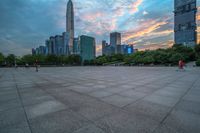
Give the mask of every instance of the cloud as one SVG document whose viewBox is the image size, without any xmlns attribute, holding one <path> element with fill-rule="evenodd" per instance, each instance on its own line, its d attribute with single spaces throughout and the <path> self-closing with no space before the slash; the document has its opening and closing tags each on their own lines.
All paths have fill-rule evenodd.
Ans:
<svg viewBox="0 0 200 133">
<path fill-rule="evenodd" d="M 157 37 L 160 33 L 160 35 L 172 33 L 172 30 L 167 30 L 158 32 L 154 32 L 163 26 L 169 23 L 168 22 L 168 21 L 164 19 L 165 20 L 161 20 L 157 19 L 159 20 L 147 20 L 141 23 L 139 27 L 137 29 L 129 31 L 124 33 L 123 40 L 123 42 L 127 42 L 128 40 L 140 37 L 146 36 L 157 35 Z"/>
<path fill-rule="evenodd" d="M 197 15 L 197 21 L 200 21 L 200 7 L 196 8 L 198 9 L 197 12 L 198 10 Z"/>
<path fill-rule="evenodd" d="M 139 9 L 137 8 L 142 4 L 143 0 L 137 0 L 131 4 L 130 9 L 130 13 L 133 14 L 137 12 L 138 12 Z"/>
<path fill-rule="evenodd" d="M 149 13 L 147 11 L 143 11 L 143 15 L 148 15 Z"/>
<path fill-rule="evenodd" d="M 172 46 L 173 46 L 174 42 L 173 40 L 169 40 L 167 41 L 156 43 L 146 42 L 146 43 L 142 45 L 144 46 L 140 46 L 142 47 L 138 49 L 141 51 L 150 50 L 155 50 L 161 48 L 168 48 Z"/>
<path fill-rule="evenodd" d="M 96 45 L 96 54 L 97 56 L 102 55 L 102 45 L 100 44 L 101 45 Z"/>
<path fill-rule="evenodd" d="M 109 36 L 110 32 L 117 31 L 123 33 L 123 42 L 134 43 L 139 48 L 146 47 L 147 44 L 152 44 L 158 46 L 163 47 L 163 43 L 173 39 L 173 2 L 170 0 L 159 1 L 161 0 L 117 0 L 73 0 L 75 13 L 75 24 L 76 36 L 84 34 L 95 37 L 97 41 L 97 54 L 100 49 L 101 40 L 105 40 L 109 42 Z M 0 0 L 0 12 L 1 16 L 0 27 L 0 52 L 9 53 L 20 55 L 26 54 L 31 51 L 31 47 L 37 47 L 40 45 L 44 45 L 44 41 L 52 35 L 61 34 L 66 28 L 66 0 Z M 198 27 L 200 27 L 200 16 L 198 11 L 197 19 L 198 21 Z M 198 35 L 200 38 L 200 33 L 198 29 Z M 199 6 L 197 10 L 200 10 Z"/>
</svg>

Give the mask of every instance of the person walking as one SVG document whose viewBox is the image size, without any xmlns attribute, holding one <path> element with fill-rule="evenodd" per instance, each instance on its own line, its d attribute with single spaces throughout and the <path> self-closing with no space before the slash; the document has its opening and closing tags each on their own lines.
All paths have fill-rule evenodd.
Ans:
<svg viewBox="0 0 200 133">
<path fill-rule="evenodd" d="M 182 70 L 180 71 L 184 70 L 184 66 L 185 64 L 183 60 L 181 59 L 179 62 L 179 70 Z"/>
<path fill-rule="evenodd" d="M 38 69 L 38 60 L 35 61 L 36 72 L 40 71 Z"/>
</svg>

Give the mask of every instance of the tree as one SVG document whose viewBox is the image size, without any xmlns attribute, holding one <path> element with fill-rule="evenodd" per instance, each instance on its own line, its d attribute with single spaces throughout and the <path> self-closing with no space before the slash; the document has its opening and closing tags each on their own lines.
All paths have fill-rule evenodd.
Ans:
<svg viewBox="0 0 200 133">
<path fill-rule="evenodd" d="M 9 66 L 13 66 L 15 63 L 15 55 L 13 54 L 9 54 L 6 58 L 6 62 Z"/>
<path fill-rule="evenodd" d="M 147 56 L 142 59 L 144 64 L 150 64 L 154 63 L 154 58 L 151 56 Z"/>
<path fill-rule="evenodd" d="M 182 56 L 184 56 L 186 62 L 190 61 L 194 61 L 195 59 L 195 50 L 193 48 L 182 45 L 174 45 L 172 48 L 172 49 L 174 52 L 182 54 Z"/>
<path fill-rule="evenodd" d="M 90 65 L 90 61 L 88 60 L 84 60 L 84 63 L 83 63 L 85 66 Z"/>
<path fill-rule="evenodd" d="M 55 55 L 50 55 L 46 56 L 46 59 L 45 60 L 47 64 L 56 64 L 57 62 L 57 56 Z"/>
<path fill-rule="evenodd" d="M 0 55 L 0 65 L 2 65 L 5 60 L 5 58 L 3 54 L 1 52 Z"/>
<path fill-rule="evenodd" d="M 126 57 L 125 55 L 123 62 L 124 60 L 125 64 L 129 64 L 129 66 L 132 62 L 133 64 L 133 58 L 132 60 L 131 56 L 127 55 Z"/>
<path fill-rule="evenodd" d="M 21 63 L 24 64 L 29 63 L 27 64 L 33 65 L 34 64 L 36 59 L 35 60 L 34 56 L 30 55 L 24 55 L 21 59 Z"/>
<path fill-rule="evenodd" d="M 108 62 L 107 57 L 105 56 L 100 56 L 98 57 L 97 57 L 95 61 L 97 65 L 103 65 L 103 64 Z"/>
<path fill-rule="evenodd" d="M 152 55 L 154 60 L 154 63 L 157 64 L 165 64 L 169 62 L 169 53 L 165 52 L 167 51 L 159 50 L 155 50 L 157 51 L 154 51 Z"/>
<path fill-rule="evenodd" d="M 65 56 L 63 55 L 59 56 L 57 58 L 57 64 L 61 64 L 61 65 L 65 64 Z"/>
<path fill-rule="evenodd" d="M 200 58 L 200 44 L 198 45 L 196 45 L 195 48 L 196 57 L 199 58 Z"/>
<path fill-rule="evenodd" d="M 74 65 L 80 65 L 81 63 L 81 57 L 78 55 L 70 55 L 68 58 L 68 60 L 69 64 Z"/>
<path fill-rule="evenodd" d="M 113 62 L 118 61 L 119 62 L 123 61 L 123 57 L 124 58 L 122 54 L 115 54 L 113 55 L 112 56 L 111 62 L 112 61 Z"/>
<path fill-rule="evenodd" d="M 176 54 L 173 54 L 169 60 L 173 65 L 177 65 L 179 61 L 180 60 L 182 60 L 180 59 L 184 60 L 184 56 L 183 58 L 182 54 L 178 53 L 174 53 Z"/>
<path fill-rule="evenodd" d="M 200 60 L 199 58 L 196 62 L 196 65 L 199 66 L 200 66 Z"/>
</svg>

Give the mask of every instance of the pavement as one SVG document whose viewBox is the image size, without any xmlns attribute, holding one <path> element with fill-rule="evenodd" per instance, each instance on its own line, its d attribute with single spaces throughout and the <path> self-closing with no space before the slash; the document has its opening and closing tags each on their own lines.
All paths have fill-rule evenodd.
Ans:
<svg viewBox="0 0 200 133">
<path fill-rule="evenodd" d="M 171 67 L 70 67 L 58 68 L 41 68 L 37 74 L 34 68 L 20 68 L 16 69 L 12 68 L 0 68 L 0 133 L 200 133 L 200 68 L 194 68 L 184 71 L 177 71 L 177 68 Z"/>
</svg>

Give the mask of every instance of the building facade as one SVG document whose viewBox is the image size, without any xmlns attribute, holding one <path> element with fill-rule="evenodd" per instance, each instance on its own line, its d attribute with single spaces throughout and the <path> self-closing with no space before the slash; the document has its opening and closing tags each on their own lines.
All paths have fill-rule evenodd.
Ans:
<svg viewBox="0 0 200 133">
<path fill-rule="evenodd" d="M 117 49 L 118 46 L 116 45 L 121 45 L 121 33 L 115 32 L 111 33 L 110 34 L 110 42 L 111 48 L 112 46 L 115 50 L 115 52 L 113 53 L 117 54 L 118 50 L 117 52 L 118 47 Z"/>
<path fill-rule="evenodd" d="M 46 46 L 39 46 L 39 55 L 45 55 L 46 52 L 45 47 Z"/>
<path fill-rule="evenodd" d="M 51 53 L 51 49 L 50 40 L 46 40 L 45 43 L 46 51 L 45 55 L 50 55 Z"/>
<path fill-rule="evenodd" d="M 32 55 L 36 55 L 36 49 L 32 48 Z"/>
<path fill-rule="evenodd" d="M 110 56 L 115 53 L 115 48 L 110 45 L 104 40 L 102 42 L 102 55 Z"/>
<path fill-rule="evenodd" d="M 106 53 L 106 48 L 107 44 L 105 40 L 103 40 L 102 43 L 102 55 L 105 55 Z"/>
<path fill-rule="evenodd" d="M 195 0 L 175 0 L 174 2 L 175 12 L 174 10 L 175 22 L 174 30 L 175 34 L 175 44 L 181 44 L 183 45 L 192 47 L 196 45 L 197 41 L 197 30 L 196 18 L 197 8 L 197 1 Z"/>
<path fill-rule="evenodd" d="M 79 37 L 80 43 L 80 55 L 82 59 L 82 63 L 83 62 L 87 60 L 94 60 L 96 55 L 96 49 L 95 42 L 95 38 L 83 35 Z"/>
<path fill-rule="evenodd" d="M 124 54 L 128 54 L 126 55 L 130 54 L 132 54 L 136 51 L 135 50 L 133 45 L 123 45 L 124 47 Z"/>
<path fill-rule="evenodd" d="M 69 36 L 68 32 L 63 32 L 62 37 L 63 35 L 63 45 L 64 49 L 63 47 L 64 51 L 64 55 L 70 56 L 69 55 Z"/>
<path fill-rule="evenodd" d="M 74 38 L 73 52 L 73 54 L 78 55 L 80 55 L 80 43 L 79 38 Z"/>
<path fill-rule="evenodd" d="M 63 40 L 63 36 L 59 35 L 56 35 L 55 38 L 56 51 L 56 55 L 64 55 L 64 47 Z"/>
<path fill-rule="evenodd" d="M 66 20 L 66 32 L 69 33 L 69 51 L 71 55 L 73 53 L 73 49 L 74 35 L 74 11 L 73 4 L 71 0 L 69 0 L 67 4 Z"/>
<path fill-rule="evenodd" d="M 51 36 L 50 39 L 51 53 L 53 55 L 57 54 L 56 53 L 56 48 L 55 41 L 55 37 Z"/>
</svg>

